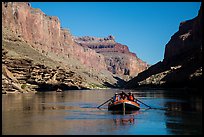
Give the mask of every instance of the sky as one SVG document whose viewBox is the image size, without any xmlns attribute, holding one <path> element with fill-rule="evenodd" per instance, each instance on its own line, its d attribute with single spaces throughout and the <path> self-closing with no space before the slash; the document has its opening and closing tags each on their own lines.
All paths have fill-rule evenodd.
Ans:
<svg viewBox="0 0 204 137">
<path fill-rule="evenodd" d="M 172 35 L 178 31 L 180 22 L 191 19 L 197 16 L 201 3 L 202 2 L 31 2 L 31 6 L 34 8 L 40 8 L 46 15 L 51 16 L 56 16 L 59 18 L 62 28 L 66 28 L 70 31 L 73 36 L 83 36 L 106 37 L 109 35 L 113 35 L 115 37 L 115 41 L 128 46 L 130 51 L 134 53 L 141 59 L 151 65 L 163 60 L 164 57 L 165 47 Z"/>
</svg>

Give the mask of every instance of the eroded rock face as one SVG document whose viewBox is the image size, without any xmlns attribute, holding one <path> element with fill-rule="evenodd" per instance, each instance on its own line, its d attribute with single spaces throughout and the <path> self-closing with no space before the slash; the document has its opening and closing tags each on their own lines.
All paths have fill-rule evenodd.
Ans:
<svg viewBox="0 0 204 137">
<path fill-rule="evenodd" d="M 167 44 L 165 48 L 164 59 L 164 61 L 169 61 L 170 59 L 172 63 L 173 62 L 175 58 L 181 55 L 182 54 L 187 54 L 185 55 L 192 54 L 191 51 L 194 50 L 201 50 L 202 46 L 202 21 L 201 23 L 202 17 L 202 7 L 199 11 L 198 16 L 190 20 L 185 21 L 180 23 L 179 30 L 172 36 L 170 40 Z"/>
<path fill-rule="evenodd" d="M 84 84 L 85 79 L 73 72 L 60 67 L 52 68 L 49 67 L 42 64 L 35 64 L 31 59 L 23 58 L 17 58 L 7 57 L 7 52 L 3 48 L 2 59 L 2 78 L 3 76 L 2 85 L 2 92 L 26 92 L 37 91 L 52 90 L 56 90 L 59 88 L 64 90 L 71 89 L 83 89 L 87 87 Z"/>
<path fill-rule="evenodd" d="M 93 50 L 87 48 L 83 48 L 73 41 L 71 33 L 66 29 L 61 28 L 60 23 L 58 17 L 50 16 L 45 15 L 40 9 L 36 9 L 31 7 L 29 3 L 19 2 L 2 2 L 2 27 L 8 28 L 21 38 L 22 38 L 40 52 L 46 55 L 49 55 L 49 53 L 54 53 L 58 56 L 60 56 L 66 59 L 70 58 L 74 58 L 78 60 L 83 64 L 88 67 L 93 67 L 97 70 L 101 70 L 106 68 L 106 65 L 104 61 L 104 57 L 99 55 Z"/>
<path fill-rule="evenodd" d="M 114 36 L 109 36 L 105 38 L 99 38 L 86 36 L 82 37 L 77 37 L 73 38 L 69 30 L 61 28 L 60 23 L 58 17 L 52 16 L 48 16 L 39 9 L 32 8 L 29 3 L 25 2 L 2 2 L 2 27 L 10 29 L 14 33 L 28 43 L 32 45 L 32 47 L 47 56 L 52 56 L 51 53 L 55 54 L 59 57 L 66 59 L 73 58 L 78 60 L 87 67 L 93 68 L 99 71 L 104 70 L 108 70 L 115 74 L 135 76 L 136 75 L 147 68 L 147 64 L 138 58 L 135 54 L 130 52 L 127 46 L 116 42 Z M 123 57 L 119 56 L 122 55 Z"/>
<path fill-rule="evenodd" d="M 202 87 L 202 29 L 202 9 L 200 9 L 198 16 L 191 20 L 185 21 L 180 23 L 179 30 L 172 36 L 170 41 L 167 44 L 165 50 L 164 57 L 163 61 L 161 61 L 150 67 L 146 70 L 141 73 L 136 77 L 129 81 L 127 83 L 125 87 L 128 88 L 136 88 L 141 86 L 160 87 L 168 87 L 172 88 L 177 87 L 187 87 L 201 89 Z"/>
<path fill-rule="evenodd" d="M 106 65 L 108 70 L 114 74 L 125 75 L 134 76 L 148 68 L 148 64 L 137 57 L 135 53 L 130 52 L 127 46 L 116 42 L 114 36 L 110 35 L 110 36 L 103 38 L 92 37 L 88 36 L 80 37 L 74 37 L 75 42 L 76 42 L 82 46 L 82 47 L 89 48 L 94 50 L 98 53 L 102 54 L 105 58 Z"/>
<path fill-rule="evenodd" d="M 1 63 L 7 67 L 8 73 L 3 74 L 4 79 L 2 87 L 5 86 L 4 89 L 13 91 L 20 90 L 21 86 L 26 86 L 29 90 L 33 90 L 45 88 L 44 90 L 51 90 L 59 87 L 65 89 L 81 89 L 89 87 L 89 85 L 94 85 L 101 84 L 105 86 L 109 84 L 119 86 L 118 81 L 119 77 L 111 74 L 109 71 L 115 74 L 133 76 L 144 69 L 147 64 L 137 58 L 135 54 L 130 52 L 127 46 L 115 42 L 115 38 L 113 36 L 109 36 L 106 38 L 95 38 L 86 36 L 80 39 L 81 42 L 76 42 L 69 31 L 69 30 L 61 28 L 59 19 L 56 17 L 46 15 L 39 9 L 32 8 L 28 2 L 2 2 L 2 21 L 3 47 L 9 50 L 9 58 L 3 55 L 7 53 L 2 54 L 3 63 Z M 109 48 L 97 48 L 97 50 L 83 45 L 84 43 L 91 42 L 91 44 L 95 43 L 109 46 Z M 15 83 L 8 77 L 9 71 L 17 80 Z M 56 68 L 56 65 L 69 69 Z M 72 72 L 73 69 L 74 75 L 70 76 Z M 141 64 L 137 66 L 134 64 Z"/>
</svg>

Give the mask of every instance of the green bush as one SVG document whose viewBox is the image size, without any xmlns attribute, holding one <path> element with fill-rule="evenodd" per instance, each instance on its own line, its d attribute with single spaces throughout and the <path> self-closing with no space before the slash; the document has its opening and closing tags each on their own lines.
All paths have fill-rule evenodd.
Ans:
<svg viewBox="0 0 204 137">
<path fill-rule="evenodd" d="M 25 84 L 24 84 L 20 86 L 22 87 L 20 88 L 25 89 L 27 85 Z"/>
</svg>

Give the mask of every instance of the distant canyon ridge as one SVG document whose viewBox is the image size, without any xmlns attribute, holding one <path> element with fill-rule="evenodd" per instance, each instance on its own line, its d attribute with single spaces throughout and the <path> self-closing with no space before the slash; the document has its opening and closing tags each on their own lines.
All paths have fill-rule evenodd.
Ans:
<svg viewBox="0 0 204 137">
<path fill-rule="evenodd" d="M 89 88 L 109 86 L 117 87 L 125 81 L 123 80 L 129 80 L 130 78 L 135 76 L 149 67 L 147 63 L 138 58 L 135 53 L 130 52 L 127 46 L 116 42 L 114 36 L 108 36 L 104 38 L 100 38 L 88 36 L 81 37 L 73 36 L 72 35 L 69 30 L 61 27 L 58 17 L 52 16 L 48 16 L 39 9 L 31 7 L 30 3 L 26 2 L 2 2 L 2 21 L 3 43 L 3 51 L 2 55 L 4 71 L 2 72 L 4 78 L 3 82 L 16 84 L 19 86 L 12 86 L 17 90 L 22 90 L 22 84 L 26 85 L 28 89 L 34 85 L 33 87 L 58 87 L 62 88 L 75 86 L 76 89 L 85 88 Z M 3 89 L 12 89 L 7 86 Z M 67 77 L 62 75 L 67 72 Z M 22 62 L 19 64 L 14 62 Z M 59 67 L 61 70 L 59 73 Z M 42 74 L 46 72 L 48 74 Z M 17 79 L 14 82 L 13 79 Z"/>
<path fill-rule="evenodd" d="M 98 53 L 104 56 L 105 61 L 107 69 L 108 70 L 114 74 L 119 74 L 120 76 L 124 75 L 135 76 L 139 73 L 143 71 L 148 68 L 149 65 L 145 62 L 138 58 L 135 53 L 130 52 L 128 46 L 115 42 L 115 40 L 114 36 L 110 35 L 110 36 L 104 38 L 92 37 L 88 36 L 80 37 L 74 37 L 74 41 L 78 43 L 80 45 L 85 48 L 89 48 L 95 50 L 97 54 Z"/>
</svg>

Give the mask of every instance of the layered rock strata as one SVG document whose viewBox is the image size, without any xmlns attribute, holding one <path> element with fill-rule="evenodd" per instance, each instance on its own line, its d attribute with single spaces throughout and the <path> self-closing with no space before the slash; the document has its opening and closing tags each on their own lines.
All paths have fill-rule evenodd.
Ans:
<svg viewBox="0 0 204 137">
<path fill-rule="evenodd" d="M 110 36 L 104 38 L 92 37 L 88 36 L 80 37 L 74 37 L 74 40 L 83 47 L 85 48 L 89 48 L 94 50 L 98 53 L 102 54 L 105 58 L 106 65 L 108 70 L 114 74 L 123 75 L 134 76 L 148 68 L 148 64 L 137 57 L 135 53 L 130 52 L 128 47 L 119 43 L 115 42 L 115 40 L 114 36 L 110 35 Z"/>
<path fill-rule="evenodd" d="M 29 3 L 23 2 L 2 2 L 2 25 L 4 28 L 8 28 L 20 38 L 24 39 L 24 41 L 32 45 L 37 50 L 45 55 L 49 56 L 53 53 L 62 58 L 68 59 L 71 58 L 77 59 L 79 62 L 87 67 L 92 67 L 97 70 L 101 70 L 106 68 L 106 64 L 105 64 L 103 56 L 101 56 L 94 51 L 87 48 L 84 48 L 78 45 L 73 41 L 71 33 L 66 29 L 61 28 L 60 23 L 58 17 L 52 16 L 48 16 L 39 9 L 32 8 Z"/>
<path fill-rule="evenodd" d="M 114 48 L 110 47 L 109 51 L 113 52 L 117 52 L 120 54 L 112 56 L 104 55 L 108 52 L 101 50 L 98 51 L 86 46 L 82 46 L 82 44 L 75 41 L 68 29 L 61 28 L 59 19 L 56 17 L 46 15 L 39 9 L 32 8 L 30 4 L 26 2 L 2 2 L 2 20 L 3 48 L 9 52 L 2 55 L 3 63 L 3 69 L 2 73 L 3 81 L 2 87 L 3 91 L 14 91 L 18 90 L 22 92 L 26 92 L 40 90 L 55 90 L 56 88 L 71 89 L 102 88 L 108 86 L 119 87 L 124 81 L 118 75 L 113 74 L 130 75 L 136 74 L 140 71 L 144 69 L 144 67 L 134 68 L 136 67 L 134 62 L 139 62 L 143 63 L 141 60 L 136 58 L 134 53 L 129 52 L 128 47 L 115 42 L 113 37 L 104 38 L 104 41 L 99 38 L 95 38 L 92 40 L 103 43 L 109 40 L 108 45 L 113 44 Z M 88 41 L 85 37 L 84 41 Z M 12 76 L 15 80 L 11 79 Z M 11 74 L 11 77 L 7 75 Z"/>
<path fill-rule="evenodd" d="M 32 62 L 34 61 L 28 58 L 15 57 L 15 58 L 7 56 L 7 52 L 3 48 L 2 65 L 2 92 L 10 92 L 8 93 L 17 92 L 31 92 L 47 90 L 56 90 L 59 88 L 64 90 L 71 89 L 80 89 L 87 88 L 82 84 L 85 80 L 81 77 L 76 75 L 76 73 L 65 69 L 60 67 L 59 66 L 54 69 L 49 67 L 42 64 L 37 64 Z"/>
</svg>

